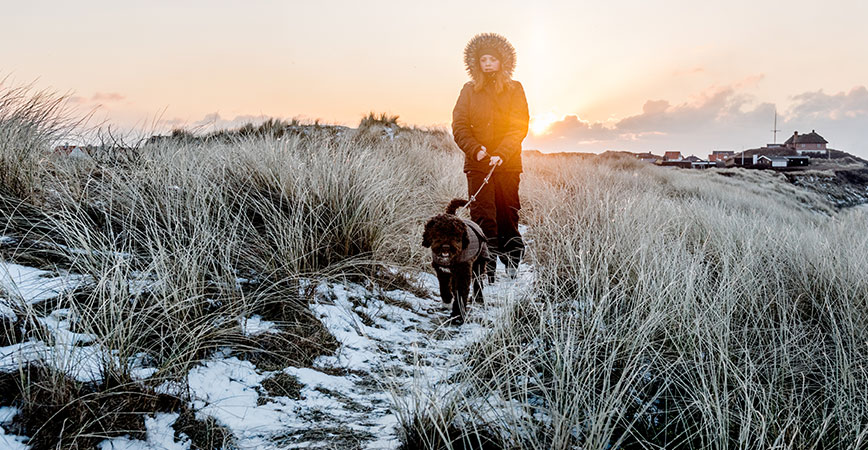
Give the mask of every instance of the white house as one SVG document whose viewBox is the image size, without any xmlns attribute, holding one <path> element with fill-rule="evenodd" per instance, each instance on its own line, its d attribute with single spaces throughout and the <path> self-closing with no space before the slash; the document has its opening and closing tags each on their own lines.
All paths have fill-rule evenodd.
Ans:
<svg viewBox="0 0 868 450">
<path fill-rule="evenodd" d="M 826 146 L 828 142 L 814 130 L 810 133 L 800 135 L 797 131 L 783 144 L 787 147 L 797 151 L 799 155 L 812 155 L 810 156 L 826 154 L 827 150 Z"/>
</svg>

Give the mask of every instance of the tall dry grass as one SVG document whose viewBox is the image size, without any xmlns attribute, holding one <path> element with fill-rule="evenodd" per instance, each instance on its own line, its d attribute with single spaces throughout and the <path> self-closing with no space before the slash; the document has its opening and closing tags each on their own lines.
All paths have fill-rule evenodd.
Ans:
<svg viewBox="0 0 868 450">
<path fill-rule="evenodd" d="M 45 150 L 63 136 L 68 136 L 87 121 L 87 115 L 83 118 L 71 118 L 71 109 L 67 97 L 48 90 L 35 90 L 31 85 L 15 86 L 9 84 L 8 78 L 1 78 L 0 83 L 0 190 L 23 199 L 32 200 L 38 194 L 39 184 L 40 164 L 46 156 Z"/>
<path fill-rule="evenodd" d="M 28 117 L 21 126 L 6 122 L 3 163 L 33 178 L 10 175 L 30 197 L 4 194 L 0 229 L 20 242 L 4 258 L 86 275 L 90 281 L 48 304 L 34 305 L 14 298 L 17 320 L 11 327 L 28 330 L 14 338 L 53 341 L 53 331 L 39 326 L 38 319 L 57 309 L 68 309 L 73 331 L 87 334 L 106 352 L 100 381 L 85 388 L 64 374 L 69 352 L 46 356 L 37 366 L 21 367 L 0 403 L 13 402 L 22 407 L 21 432 L 30 436 L 35 446 L 92 446 L 104 437 L 124 434 L 142 426 L 141 420 L 117 419 L 136 398 L 153 396 L 160 401 L 143 403 L 145 410 L 179 404 L 162 398 L 152 389 L 168 380 L 183 382 L 188 369 L 221 347 L 267 370 L 310 364 L 316 356 L 334 351 L 337 342 L 308 310 L 304 279 L 324 277 L 360 278 L 391 284 L 405 282 L 392 269 L 420 270 L 424 257 L 419 243 L 423 221 L 460 192 L 460 158 L 442 134 L 401 129 L 388 135 L 333 130 L 317 126 L 276 135 L 227 135 L 217 139 L 157 139 L 141 146 L 101 148 L 88 160 L 49 154 L 49 131 L 40 131 L 39 116 Z M 256 314 L 278 323 L 280 333 L 257 337 L 245 336 L 238 318 Z M 143 383 L 135 380 L 136 362 L 143 362 L 157 371 Z M 6 149 L 18 149 L 39 164 L 23 163 Z M 23 101 L 51 111 L 52 102 L 36 98 Z M 214 427 L 190 419 L 187 433 Z M 37 425 L 48 420 L 67 424 L 61 429 Z M 114 410 L 93 409 L 93 403 L 116 405 Z M 119 391 L 133 396 L 115 402 Z M 39 258 L 30 250 L 40 248 Z"/>
<path fill-rule="evenodd" d="M 865 211 L 832 212 L 823 199 L 792 187 L 770 173 L 743 170 L 699 172 L 660 168 L 627 159 L 554 160 L 546 157 L 527 160 L 522 197 L 536 279 L 533 292 L 515 302 L 504 319 L 470 350 L 460 387 L 444 395 L 418 394 L 416 414 L 404 410 L 408 441 L 425 442 L 427 448 L 476 448 L 485 438 L 504 448 L 792 448 L 864 448 L 868 443 L 868 293 L 868 226 Z"/>
</svg>

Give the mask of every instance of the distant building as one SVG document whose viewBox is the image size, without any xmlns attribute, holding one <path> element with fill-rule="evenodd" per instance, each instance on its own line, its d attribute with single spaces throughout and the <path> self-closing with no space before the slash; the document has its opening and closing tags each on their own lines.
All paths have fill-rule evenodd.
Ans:
<svg viewBox="0 0 868 450">
<path fill-rule="evenodd" d="M 800 135 L 797 130 L 784 144 L 787 148 L 797 151 L 799 155 L 819 155 L 824 154 L 828 151 L 826 145 L 828 142 L 814 130 L 810 133 Z"/>
<path fill-rule="evenodd" d="M 722 162 L 728 158 L 734 155 L 736 153 L 733 151 L 714 151 L 708 156 L 708 161 L 713 162 L 721 161 Z"/>
<path fill-rule="evenodd" d="M 693 168 L 693 163 L 686 161 L 662 161 L 658 164 L 661 166 L 668 167 L 676 167 L 689 169 Z"/>
<path fill-rule="evenodd" d="M 718 167 L 716 162 L 708 161 L 694 161 L 696 162 L 691 162 L 691 168 L 696 169 L 705 169 L 714 167 Z"/>
<path fill-rule="evenodd" d="M 683 161 L 688 161 L 692 163 L 699 162 L 700 162 L 704 161 L 694 155 L 691 155 L 683 159 Z"/>
<path fill-rule="evenodd" d="M 651 152 L 646 152 L 642 153 L 635 153 L 634 155 L 637 159 L 645 162 L 654 163 L 663 159 L 661 156 L 652 154 Z"/>
<path fill-rule="evenodd" d="M 754 155 L 753 162 L 754 165 L 767 167 L 778 168 L 782 168 L 787 167 L 788 161 L 786 157 L 776 156 Z"/>
<path fill-rule="evenodd" d="M 74 145 L 64 144 L 55 147 L 54 152 L 56 154 L 79 158 L 90 158 L 89 154 L 92 149 L 92 146 L 78 146 Z"/>
<path fill-rule="evenodd" d="M 668 151 L 664 153 L 663 161 L 682 161 L 682 156 L 680 152 L 676 151 Z"/>
<path fill-rule="evenodd" d="M 803 166 L 808 166 L 810 163 L 810 158 L 807 156 L 803 156 L 784 156 L 788 161 L 788 167 Z"/>
<path fill-rule="evenodd" d="M 769 156 L 767 155 L 753 155 L 753 165 L 760 167 L 780 168 L 806 166 L 810 163 L 810 159 L 808 156 L 798 155 L 776 155 Z"/>
</svg>

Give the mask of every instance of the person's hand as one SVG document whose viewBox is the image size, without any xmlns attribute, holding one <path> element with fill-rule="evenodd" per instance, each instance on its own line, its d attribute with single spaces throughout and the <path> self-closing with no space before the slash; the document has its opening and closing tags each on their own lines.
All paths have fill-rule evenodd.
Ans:
<svg viewBox="0 0 868 450">
<path fill-rule="evenodd" d="M 482 146 L 480 151 L 476 154 L 476 157 L 477 161 L 481 161 L 483 159 L 487 156 L 487 152 L 485 147 L 483 146 Z"/>
<path fill-rule="evenodd" d="M 489 165 L 492 166 L 498 166 L 502 164 L 503 160 L 501 157 L 497 156 L 492 156 L 490 159 Z"/>
</svg>

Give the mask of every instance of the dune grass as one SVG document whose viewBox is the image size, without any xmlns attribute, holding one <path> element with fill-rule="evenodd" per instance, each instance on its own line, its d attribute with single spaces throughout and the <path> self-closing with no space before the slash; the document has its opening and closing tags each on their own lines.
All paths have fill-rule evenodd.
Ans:
<svg viewBox="0 0 868 450">
<path fill-rule="evenodd" d="M 332 276 L 388 284 L 406 283 L 395 271 L 421 269 L 424 255 L 417 242 L 425 219 L 454 195 L 461 175 L 447 170 L 461 163 L 441 135 L 407 129 L 388 137 L 312 127 L 304 132 L 227 135 L 220 139 L 160 139 L 135 147 L 100 148 L 88 160 L 50 154 L 49 147 L 57 127 L 43 130 L 37 122 L 57 108 L 54 99 L 38 97 L 18 101 L 35 113 L 20 119 L 0 115 L 4 155 L 1 164 L 15 169 L 2 179 L 0 229 L 17 243 L 3 248 L 3 259 L 86 276 L 89 281 L 46 305 L 33 305 L 12 297 L 16 319 L 2 322 L 10 344 L 29 339 L 55 343 L 54 331 L 37 325 L 25 333 L 14 333 L 56 309 L 67 309 L 72 331 L 90 336 L 94 345 L 105 351 L 100 380 L 86 388 L 88 401 L 112 397 L 118 387 L 133 386 L 146 397 L 165 381 L 182 381 L 190 368 L 223 347 L 267 370 L 310 365 L 315 357 L 333 352 L 338 344 L 306 306 L 311 294 L 308 280 Z M 21 431 L 40 445 L 89 446 L 93 439 L 127 434 L 130 421 L 81 401 L 82 387 L 62 372 L 67 354 L 60 352 L 39 362 L 40 384 L 53 393 L 51 405 L 38 416 L 78 417 L 61 431 L 34 426 L 30 416 L 19 420 Z M 23 367 L 0 404 L 18 404 L 28 416 L 43 401 L 33 393 L 29 367 Z M 278 332 L 260 336 L 245 336 L 239 319 L 254 315 L 278 323 Z M 135 369 L 142 360 L 157 372 L 142 383 L 135 380 Z M 137 417 L 153 409 L 145 402 Z"/>
<path fill-rule="evenodd" d="M 769 172 L 738 170 L 695 172 L 661 168 L 622 158 L 526 158 L 522 186 L 523 220 L 536 282 L 528 295 L 515 299 L 497 325 L 468 350 L 464 368 L 450 392 L 417 390 L 395 408 L 402 419 L 405 448 L 865 448 L 868 437 L 868 276 L 868 236 L 865 210 L 836 211 L 823 199 Z M 133 148 L 101 148 L 91 160 L 50 155 L 50 145 L 69 129 L 61 101 L 49 95 L 8 89 L 0 93 L 0 231 L 16 243 L 0 246 L 4 260 L 88 276 L 80 288 L 39 306 L 13 298 L 15 319 L 0 321 L 6 345 L 30 339 L 52 343 L 58 336 L 38 320 L 55 309 L 67 309 L 71 328 L 105 351 L 100 381 L 82 384 L 64 373 L 63 351 L 2 377 L 3 405 L 13 403 L 25 412 L 15 425 L 40 446 L 86 447 L 105 437 L 142 433 L 141 415 L 180 408 L 184 399 L 165 397 L 155 387 L 166 381 L 182 381 L 189 368 L 225 347 L 267 371 L 285 365 L 309 365 L 316 356 L 333 352 L 337 343 L 308 310 L 309 279 L 333 276 L 401 283 L 395 272 L 424 270 L 426 256 L 418 241 L 423 222 L 449 199 L 465 194 L 460 158 L 447 133 L 401 128 L 385 132 L 376 126 L 397 120 L 373 116 L 362 132 L 274 123 L 248 133 L 222 133 L 219 139 L 157 139 Z M 229 433 L 183 409 L 180 427 L 204 448 L 233 445 Z M 264 338 L 244 335 L 239 319 L 253 314 L 278 323 L 279 333 Z M 157 372 L 145 381 L 136 380 L 136 362 L 144 361 Z M 67 419 L 61 429 L 40 425 L 58 418 Z M 133 403 L 143 409 L 127 415 Z"/>
<path fill-rule="evenodd" d="M 865 211 L 832 212 L 823 199 L 792 187 L 771 173 L 744 170 L 699 172 L 658 168 L 628 159 L 553 160 L 543 157 L 526 161 L 523 201 L 536 279 L 532 294 L 515 302 L 505 320 L 469 350 L 463 388 L 437 398 L 415 399 L 416 404 L 430 405 L 407 421 L 408 441 L 421 435 L 475 438 L 483 428 L 505 448 L 864 448 L 868 434 L 868 308 L 868 279 L 863 275 L 868 259 L 868 228 Z M 455 416 L 463 423 L 477 423 L 455 431 Z M 479 398 L 490 399 L 491 407 L 479 408 Z M 428 448 L 450 448 L 439 440 Z"/>
</svg>

